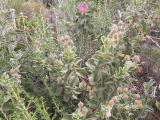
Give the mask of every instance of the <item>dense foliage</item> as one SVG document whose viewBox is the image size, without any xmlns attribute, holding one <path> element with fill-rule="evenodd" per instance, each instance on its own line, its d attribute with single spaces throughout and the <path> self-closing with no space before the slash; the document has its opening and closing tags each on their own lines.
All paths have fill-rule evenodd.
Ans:
<svg viewBox="0 0 160 120">
<path fill-rule="evenodd" d="M 158 0 L 102 0 L 20 0 L 0 0 L 0 119 L 5 120 L 159 120 L 160 116 L 160 1 Z"/>
</svg>

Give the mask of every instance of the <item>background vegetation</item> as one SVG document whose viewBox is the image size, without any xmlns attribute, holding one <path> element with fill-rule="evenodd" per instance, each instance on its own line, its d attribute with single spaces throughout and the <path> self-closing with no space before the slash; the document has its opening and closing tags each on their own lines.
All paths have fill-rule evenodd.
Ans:
<svg viewBox="0 0 160 120">
<path fill-rule="evenodd" d="M 80 0 L 0 0 L 0 119 L 3 120 L 159 120 L 160 118 L 160 0 Z"/>
</svg>

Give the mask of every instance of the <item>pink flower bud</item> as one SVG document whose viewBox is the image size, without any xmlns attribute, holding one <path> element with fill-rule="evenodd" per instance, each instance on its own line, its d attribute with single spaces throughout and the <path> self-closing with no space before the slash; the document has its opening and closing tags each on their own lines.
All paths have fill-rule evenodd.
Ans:
<svg viewBox="0 0 160 120">
<path fill-rule="evenodd" d="M 108 112 L 106 112 L 106 118 L 110 118 L 112 115 L 110 111 Z"/>
<path fill-rule="evenodd" d="M 89 7 L 87 3 L 85 2 L 84 2 L 80 4 L 78 10 L 79 8 L 79 13 L 84 14 L 88 12 L 89 11 Z"/>
</svg>

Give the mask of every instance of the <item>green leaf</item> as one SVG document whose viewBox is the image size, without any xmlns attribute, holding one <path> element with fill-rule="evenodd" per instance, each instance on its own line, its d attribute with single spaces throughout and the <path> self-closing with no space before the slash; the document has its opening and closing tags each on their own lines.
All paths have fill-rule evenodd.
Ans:
<svg viewBox="0 0 160 120">
<path fill-rule="evenodd" d="M 77 96 L 73 94 L 72 97 L 73 99 L 77 99 Z"/>
<path fill-rule="evenodd" d="M 66 81 L 68 80 L 70 75 L 71 75 L 72 71 L 70 70 L 68 70 L 65 75 L 64 78 L 65 82 Z"/>
<path fill-rule="evenodd" d="M 3 102 L 5 103 L 12 98 L 10 97 L 12 96 L 8 95 L 4 97 Z"/>
<path fill-rule="evenodd" d="M 86 78 L 87 77 L 87 73 L 85 69 L 83 68 L 77 68 L 75 71 L 77 76 L 81 77 L 82 78 Z"/>
<path fill-rule="evenodd" d="M 63 96 L 63 100 L 66 102 L 68 102 L 70 98 L 69 95 L 68 96 L 67 94 Z"/>
<path fill-rule="evenodd" d="M 94 70 L 96 65 L 96 60 L 94 59 L 90 59 L 85 63 L 88 68 L 92 70 Z"/>
<path fill-rule="evenodd" d="M 94 74 L 92 74 L 88 77 L 90 85 L 94 85 L 95 84 L 94 81 Z"/>
<path fill-rule="evenodd" d="M 82 60 L 83 59 L 79 59 L 75 62 L 75 65 L 81 64 L 80 63 Z"/>
<path fill-rule="evenodd" d="M 145 21 L 144 20 L 140 23 L 142 24 L 144 34 L 148 35 L 150 31 L 149 28 L 149 27 Z"/>
<path fill-rule="evenodd" d="M 79 84 L 79 78 L 76 76 L 71 76 L 70 79 L 71 86 L 75 86 Z"/>
</svg>

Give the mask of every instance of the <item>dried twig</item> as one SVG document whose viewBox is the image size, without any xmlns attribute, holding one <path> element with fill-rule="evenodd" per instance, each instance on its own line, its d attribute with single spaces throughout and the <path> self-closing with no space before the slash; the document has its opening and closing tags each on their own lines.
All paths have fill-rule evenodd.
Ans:
<svg viewBox="0 0 160 120">
<path fill-rule="evenodd" d="M 158 48 L 160 48 L 160 44 L 159 46 L 158 42 L 154 41 L 156 40 L 153 40 L 151 36 L 147 36 L 148 40 L 149 39 L 154 43 L 155 43 Z"/>
</svg>

